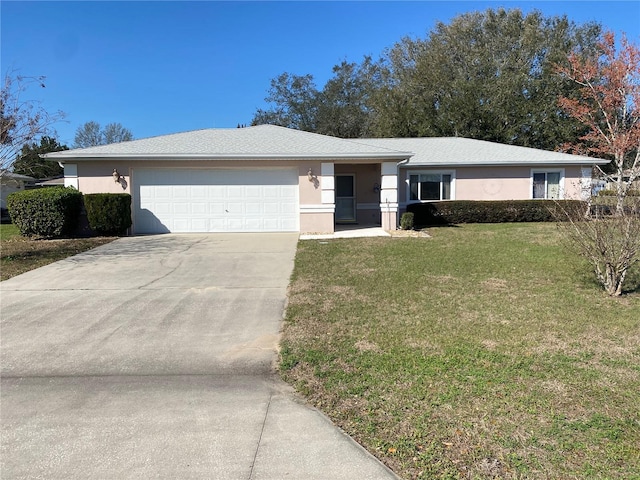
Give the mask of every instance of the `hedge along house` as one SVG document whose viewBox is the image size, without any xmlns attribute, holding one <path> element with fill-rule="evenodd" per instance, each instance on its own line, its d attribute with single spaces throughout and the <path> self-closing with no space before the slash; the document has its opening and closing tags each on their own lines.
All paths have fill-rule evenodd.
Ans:
<svg viewBox="0 0 640 480">
<path fill-rule="evenodd" d="M 581 198 L 590 194 L 592 165 L 609 163 L 599 159 L 463 138 L 405 138 L 348 140 L 269 125 L 235 129 L 209 129 L 156 137 L 109 145 L 45 154 L 46 158 L 61 162 L 65 171 L 65 185 L 77 188 L 84 193 L 125 192 L 132 194 L 133 232 L 137 234 L 175 232 L 262 232 L 291 231 L 306 233 L 332 233 L 339 224 L 380 225 L 386 230 L 396 229 L 399 215 L 409 203 L 445 200 L 500 200 Z"/>
<path fill-rule="evenodd" d="M 413 154 L 409 161 L 399 166 L 399 204 L 401 212 L 410 203 L 446 200 L 516 200 L 539 199 L 587 199 L 591 194 L 593 165 L 604 165 L 611 161 L 588 157 L 458 137 L 450 138 L 427 137 L 421 138 L 367 139 L 362 141 L 380 146 L 409 151 Z"/>
<path fill-rule="evenodd" d="M 395 229 L 398 221 L 397 164 L 408 160 L 412 154 L 358 141 L 342 139 L 270 125 L 234 129 L 210 129 L 181 133 L 101 146 L 50 153 L 43 156 L 61 163 L 65 169 L 65 186 L 72 186 L 84 193 L 130 193 L 132 198 L 133 233 L 138 234 L 177 232 L 271 232 L 332 233 L 337 224 L 381 225 L 386 230 Z"/>
</svg>

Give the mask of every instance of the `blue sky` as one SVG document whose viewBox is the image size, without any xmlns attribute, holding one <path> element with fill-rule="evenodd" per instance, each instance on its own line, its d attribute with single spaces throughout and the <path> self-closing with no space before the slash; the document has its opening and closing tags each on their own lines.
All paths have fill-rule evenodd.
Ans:
<svg viewBox="0 0 640 480">
<path fill-rule="evenodd" d="M 72 146 L 77 127 L 91 119 L 100 123 L 120 122 L 138 138 L 204 128 L 224 128 L 250 122 L 257 108 L 264 108 L 270 80 L 282 72 L 313 75 L 319 88 L 331 75 L 331 68 L 343 60 L 359 62 L 366 54 L 376 58 L 404 36 L 424 38 L 439 20 L 446 23 L 460 13 L 497 7 L 519 8 L 525 12 L 537 9 L 550 16 L 564 14 L 577 23 L 597 21 L 616 33 L 625 32 L 630 40 L 640 43 L 640 0 L 614 1 L 522 1 L 304 2 L 244 2 L 188 1 L 41 2 L 4 0 L 0 3 L 1 27 L 1 66 L 3 75 L 13 70 L 23 75 L 46 75 L 46 89 L 32 87 L 23 98 L 39 100 L 48 111 L 65 111 L 67 119 L 55 126 L 60 142 Z"/>
</svg>

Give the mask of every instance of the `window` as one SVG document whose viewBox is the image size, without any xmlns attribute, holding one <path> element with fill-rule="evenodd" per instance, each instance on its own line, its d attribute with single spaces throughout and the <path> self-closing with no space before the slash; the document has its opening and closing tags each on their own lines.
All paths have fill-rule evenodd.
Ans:
<svg viewBox="0 0 640 480">
<path fill-rule="evenodd" d="M 419 174 L 410 174 L 409 179 L 409 199 L 413 201 L 420 201 L 447 200 L 452 199 L 452 187 L 453 173 L 421 173 Z"/>
<path fill-rule="evenodd" d="M 556 171 L 532 171 L 532 199 L 558 199 L 562 198 L 562 192 L 563 172 L 560 170 Z"/>
</svg>

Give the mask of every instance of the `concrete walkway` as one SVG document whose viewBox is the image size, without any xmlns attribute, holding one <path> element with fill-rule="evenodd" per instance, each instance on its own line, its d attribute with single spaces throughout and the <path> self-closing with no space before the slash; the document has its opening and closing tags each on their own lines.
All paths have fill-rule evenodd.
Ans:
<svg viewBox="0 0 640 480">
<path fill-rule="evenodd" d="M 328 234 L 301 234 L 299 239 L 304 240 L 328 239 L 349 238 L 380 237 L 389 237 L 392 235 L 380 227 L 370 226 L 342 226 L 338 227 L 334 233 Z"/>
<path fill-rule="evenodd" d="M 305 405 L 273 373 L 273 363 L 297 238 L 296 234 L 224 234 L 216 235 L 170 235 L 123 238 L 102 247 L 0 283 L 1 314 L 1 423 L 0 475 L 5 478 L 121 479 L 125 478 L 306 479 L 377 479 L 396 478 L 392 473 L 336 427 L 324 415 Z"/>
</svg>

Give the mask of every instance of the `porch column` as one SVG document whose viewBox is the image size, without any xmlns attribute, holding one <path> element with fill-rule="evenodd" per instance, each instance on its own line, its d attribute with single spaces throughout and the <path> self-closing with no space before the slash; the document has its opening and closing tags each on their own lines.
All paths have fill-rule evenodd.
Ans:
<svg viewBox="0 0 640 480">
<path fill-rule="evenodd" d="M 334 163 L 321 163 L 321 176 L 320 180 L 321 190 L 321 204 L 326 208 L 331 210 L 335 217 L 335 186 L 334 167 Z M 335 219 L 332 219 L 332 233 L 335 229 Z"/>
<path fill-rule="evenodd" d="M 396 230 L 398 222 L 398 187 L 397 162 L 383 162 L 381 165 L 381 184 L 380 199 L 381 219 L 382 227 L 385 231 Z"/>
</svg>

